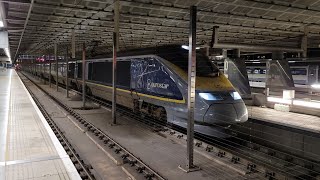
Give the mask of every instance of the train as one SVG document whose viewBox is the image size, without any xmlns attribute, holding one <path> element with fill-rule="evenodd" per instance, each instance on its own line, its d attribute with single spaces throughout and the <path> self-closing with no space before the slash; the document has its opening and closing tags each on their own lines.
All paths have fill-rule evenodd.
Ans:
<svg viewBox="0 0 320 180">
<path fill-rule="evenodd" d="M 307 88 L 314 84 L 318 84 L 320 83 L 320 79 L 319 68 L 320 61 L 289 61 L 289 64 L 294 82 L 295 86 L 299 87 L 303 87 Z M 266 64 L 262 62 L 251 63 L 247 62 L 249 63 L 246 63 L 247 68 L 247 72 L 250 83 L 252 87 L 264 88 L 265 86 L 266 72 Z"/>
<path fill-rule="evenodd" d="M 173 46 L 163 46 L 118 52 L 117 63 L 117 103 L 145 116 L 149 116 L 161 121 L 183 127 L 187 127 L 188 111 L 187 105 L 188 79 L 188 51 L 178 44 Z M 196 84 L 195 113 L 194 117 L 195 123 L 195 131 L 203 134 L 212 135 L 218 135 L 213 133 L 218 128 L 225 129 L 233 125 L 246 122 L 248 119 L 248 112 L 245 104 L 241 97 L 223 73 L 203 54 L 197 51 L 196 56 L 197 61 L 196 66 Z M 112 95 L 112 55 L 103 55 L 86 60 L 85 68 L 86 90 L 87 93 L 105 100 L 111 101 Z M 66 63 L 59 61 L 58 68 L 58 79 L 56 78 L 55 69 L 55 63 L 52 63 L 52 71 L 51 75 L 53 80 L 65 85 L 66 83 L 66 73 L 68 73 L 70 87 L 82 91 L 82 63 L 80 59 L 69 63 L 69 71 L 66 70 Z M 37 65 L 36 75 L 48 79 L 49 77 L 49 63 Z M 30 67 L 28 72 L 34 72 Z"/>
</svg>

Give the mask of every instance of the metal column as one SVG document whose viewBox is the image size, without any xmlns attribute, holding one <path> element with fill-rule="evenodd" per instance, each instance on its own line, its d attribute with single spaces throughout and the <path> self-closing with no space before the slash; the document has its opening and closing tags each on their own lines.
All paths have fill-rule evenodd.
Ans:
<svg viewBox="0 0 320 180">
<path fill-rule="evenodd" d="M 50 55 L 49 58 L 49 87 L 51 88 L 52 81 L 51 83 L 52 80 L 51 79 L 51 73 L 52 65 Z"/>
<path fill-rule="evenodd" d="M 66 53 L 65 57 L 66 63 L 66 97 L 69 98 L 69 68 L 68 53 L 68 47 L 66 47 Z"/>
<path fill-rule="evenodd" d="M 73 28 L 72 32 L 71 43 L 71 45 L 72 59 L 75 59 L 76 46 L 75 45 L 75 31 Z"/>
<path fill-rule="evenodd" d="M 44 65 L 42 65 L 43 67 L 43 83 L 46 84 L 45 75 L 45 68 L 46 62 L 44 57 L 44 60 L 42 64 Z"/>
<path fill-rule="evenodd" d="M 112 116 L 113 124 L 116 124 L 116 82 L 117 76 L 116 78 L 117 72 L 117 43 L 116 38 L 117 40 L 117 34 L 115 31 L 113 34 L 113 70 L 112 77 L 113 75 L 112 83 L 113 87 L 112 96 Z"/>
<path fill-rule="evenodd" d="M 116 34 L 116 50 L 119 51 L 119 24 L 120 8 L 120 2 L 119 0 L 115 0 L 114 5 L 114 23 L 115 23 L 114 27 L 114 31 Z"/>
<path fill-rule="evenodd" d="M 188 69 L 188 114 L 187 135 L 187 154 L 186 169 L 183 169 L 180 165 L 180 168 L 187 172 L 195 171 L 200 169 L 193 164 L 194 142 L 194 113 L 195 105 L 196 75 L 196 28 L 197 14 L 197 10 L 196 6 L 191 6 L 190 9 L 190 22 L 189 43 L 189 48 Z"/>
<path fill-rule="evenodd" d="M 58 65 L 57 50 L 57 45 L 55 42 L 54 46 L 55 60 L 56 68 L 55 66 L 56 74 L 56 90 L 58 91 L 59 90 L 58 83 Z"/>
<path fill-rule="evenodd" d="M 113 87 L 112 94 L 112 116 L 113 124 L 116 124 L 116 104 L 117 104 L 116 100 L 117 88 L 116 90 L 117 72 L 117 52 L 119 49 L 119 12 L 120 4 L 119 0 L 115 0 L 114 9 L 114 20 L 115 26 L 113 34 L 113 64 L 112 83 Z"/>
<path fill-rule="evenodd" d="M 83 108 L 87 107 L 86 106 L 86 93 L 85 86 L 86 88 L 85 75 L 86 64 L 85 61 L 85 49 L 86 51 L 85 43 L 83 43 L 82 59 L 82 94 Z"/>
<path fill-rule="evenodd" d="M 302 36 L 301 43 L 301 49 L 303 50 L 302 54 L 302 58 L 307 58 L 308 42 L 308 37 L 309 29 L 306 25 L 306 27 L 304 27 L 304 35 Z"/>
</svg>

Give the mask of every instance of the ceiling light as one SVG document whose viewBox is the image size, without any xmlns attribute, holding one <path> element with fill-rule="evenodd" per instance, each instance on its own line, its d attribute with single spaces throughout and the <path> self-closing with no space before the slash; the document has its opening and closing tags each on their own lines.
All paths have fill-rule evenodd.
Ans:
<svg viewBox="0 0 320 180">
<path fill-rule="evenodd" d="M 4 25 L 3 21 L 0 21 L 0 27 L 4 27 Z"/>
<path fill-rule="evenodd" d="M 189 46 L 185 45 L 180 46 L 184 49 L 189 50 Z M 196 49 L 200 49 L 200 47 L 196 47 Z"/>
</svg>

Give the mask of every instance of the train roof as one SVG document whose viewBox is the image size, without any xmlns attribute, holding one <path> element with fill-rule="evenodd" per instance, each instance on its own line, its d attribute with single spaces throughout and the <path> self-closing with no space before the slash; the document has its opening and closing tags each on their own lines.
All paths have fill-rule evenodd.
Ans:
<svg viewBox="0 0 320 180">
<path fill-rule="evenodd" d="M 181 45 L 166 45 L 164 46 L 159 46 L 144 48 L 137 49 L 133 49 L 121 51 L 118 52 L 117 55 L 119 57 L 135 56 L 142 55 L 147 55 L 151 54 L 158 55 L 174 53 L 180 52 L 181 53 L 188 53 L 188 50 L 182 48 Z M 98 55 L 91 58 L 95 59 L 106 58 L 110 58 L 114 55 L 111 53 L 109 54 Z"/>
</svg>

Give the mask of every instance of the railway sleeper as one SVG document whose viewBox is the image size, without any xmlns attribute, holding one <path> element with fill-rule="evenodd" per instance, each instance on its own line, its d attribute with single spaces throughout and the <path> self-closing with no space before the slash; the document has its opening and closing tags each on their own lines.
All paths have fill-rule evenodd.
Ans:
<svg viewBox="0 0 320 180">
<path fill-rule="evenodd" d="M 231 159 L 231 163 L 232 161 L 234 164 L 238 164 L 236 163 L 240 162 L 240 158 L 235 156 L 234 155 Z"/>
<path fill-rule="evenodd" d="M 251 163 L 248 163 L 247 165 L 247 169 L 251 172 L 255 172 L 256 170 L 256 165 Z"/>
<path fill-rule="evenodd" d="M 144 173 L 142 172 L 146 169 L 145 168 L 144 166 L 140 166 L 138 165 L 136 169 L 138 171 L 136 172 L 142 173 Z"/>
<path fill-rule="evenodd" d="M 153 173 L 147 173 L 143 176 L 147 179 L 150 180 L 155 177 Z"/>
<path fill-rule="evenodd" d="M 203 142 L 197 141 L 195 144 L 196 147 L 201 147 L 202 143 Z"/>
<path fill-rule="evenodd" d="M 265 177 L 269 179 L 270 180 L 274 180 L 275 178 L 275 174 L 276 176 L 275 172 L 267 171 L 265 173 Z"/>
<path fill-rule="evenodd" d="M 101 134 L 100 133 L 99 139 L 102 140 L 103 140 L 103 139 L 105 136 Z"/>
<path fill-rule="evenodd" d="M 103 139 L 104 144 L 109 144 L 107 143 L 111 140 L 105 138 L 104 141 Z"/>
<path fill-rule="evenodd" d="M 111 143 L 110 145 L 109 143 L 109 148 L 113 148 L 115 145 L 115 143 Z"/>
<path fill-rule="evenodd" d="M 225 157 L 226 153 L 227 152 L 221 151 L 220 150 L 217 154 L 218 157 Z"/>
<path fill-rule="evenodd" d="M 119 152 L 123 150 L 121 148 L 117 148 L 114 150 L 116 154 L 117 154 L 121 153 Z"/>
</svg>

